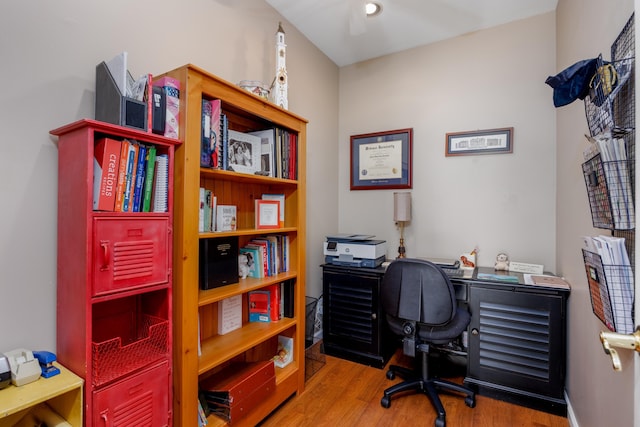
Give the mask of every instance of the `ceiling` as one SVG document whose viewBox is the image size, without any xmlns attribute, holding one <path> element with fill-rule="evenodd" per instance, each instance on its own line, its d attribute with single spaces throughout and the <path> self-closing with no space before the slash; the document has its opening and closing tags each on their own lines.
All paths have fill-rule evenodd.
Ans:
<svg viewBox="0 0 640 427">
<path fill-rule="evenodd" d="M 382 13 L 377 16 L 367 18 L 364 13 L 365 0 L 265 0 L 272 6 L 336 64 L 342 66 L 462 35 L 468 33 L 537 15 L 555 10 L 558 0 L 374 0 L 382 6 Z"/>
</svg>

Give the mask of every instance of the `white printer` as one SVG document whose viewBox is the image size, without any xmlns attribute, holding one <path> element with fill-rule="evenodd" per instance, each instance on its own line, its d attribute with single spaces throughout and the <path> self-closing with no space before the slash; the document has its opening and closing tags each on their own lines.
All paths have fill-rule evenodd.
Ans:
<svg viewBox="0 0 640 427">
<path fill-rule="evenodd" d="M 327 236 L 324 245 L 325 262 L 329 264 L 350 266 L 355 267 L 362 267 L 375 268 L 381 265 L 386 259 L 386 241 L 382 240 L 374 240 L 374 235 L 348 234 L 338 234 Z"/>
</svg>

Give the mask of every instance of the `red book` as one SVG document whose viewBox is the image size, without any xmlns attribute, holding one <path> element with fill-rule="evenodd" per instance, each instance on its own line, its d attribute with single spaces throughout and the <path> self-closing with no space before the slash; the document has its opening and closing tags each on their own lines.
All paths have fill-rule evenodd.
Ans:
<svg viewBox="0 0 640 427">
<path fill-rule="evenodd" d="M 153 79 L 152 74 L 147 74 L 147 81 L 145 89 L 144 101 L 146 102 L 147 106 L 147 131 L 152 133 L 153 125 Z"/>
<path fill-rule="evenodd" d="M 270 315 L 271 321 L 277 321 L 281 319 L 280 314 L 280 299 L 281 301 L 280 283 L 268 286 L 268 290 L 270 295 Z"/>
<path fill-rule="evenodd" d="M 257 290 L 248 292 L 248 298 L 249 308 L 248 310 L 250 322 L 271 322 L 270 312 L 271 314 L 270 303 L 270 293 L 266 290 Z"/>
<path fill-rule="evenodd" d="M 130 142 L 124 139 L 121 144 L 121 148 L 117 182 L 116 195 L 114 211 L 122 211 L 124 197 L 124 193 L 126 181 L 126 175 L 128 158 L 129 148 Z"/>
<path fill-rule="evenodd" d="M 101 138 L 94 147 L 94 178 L 93 201 L 93 210 L 106 211 L 113 211 L 115 206 L 119 164 L 121 148 L 121 141 L 109 138 Z"/>
</svg>

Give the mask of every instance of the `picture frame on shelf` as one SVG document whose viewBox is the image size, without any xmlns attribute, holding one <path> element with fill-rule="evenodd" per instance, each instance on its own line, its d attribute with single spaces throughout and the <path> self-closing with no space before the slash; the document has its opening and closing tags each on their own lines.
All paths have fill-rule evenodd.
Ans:
<svg viewBox="0 0 640 427">
<path fill-rule="evenodd" d="M 350 136 L 351 150 L 350 190 L 395 189 L 412 189 L 412 140 L 413 128 L 396 130 Z"/>
<path fill-rule="evenodd" d="M 261 138 L 261 161 L 259 170 L 261 174 L 265 176 L 274 177 L 274 162 L 275 140 L 275 128 L 271 128 L 265 130 L 249 132 L 249 134 Z"/>
<path fill-rule="evenodd" d="M 452 156 L 486 154 L 504 154 L 513 152 L 513 127 L 484 130 L 447 133 L 445 143 L 445 154 L 447 157 Z"/>
<path fill-rule="evenodd" d="M 228 158 L 229 168 L 236 172 L 250 174 L 254 174 L 261 170 L 262 141 L 260 137 L 246 133 L 228 130 Z"/>
<path fill-rule="evenodd" d="M 255 221 L 257 229 L 263 229 L 280 228 L 280 200 L 275 200 L 255 199 Z"/>
</svg>

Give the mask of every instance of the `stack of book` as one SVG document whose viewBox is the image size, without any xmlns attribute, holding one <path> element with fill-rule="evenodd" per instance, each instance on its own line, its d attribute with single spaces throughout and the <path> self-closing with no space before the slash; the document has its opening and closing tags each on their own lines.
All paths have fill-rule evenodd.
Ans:
<svg viewBox="0 0 640 427">
<path fill-rule="evenodd" d="M 97 211 L 140 212 L 166 212 L 168 207 L 168 156 L 164 154 L 158 154 L 156 146 L 128 139 L 120 140 L 107 137 L 99 139 L 94 149 L 93 209 Z"/>
<path fill-rule="evenodd" d="M 284 317 L 291 318 L 293 315 L 294 284 L 292 280 L 288 280 L 283 282 L 271 285 L 261 289 L 248 292 L 248 309 L 250 322 L 275 322 L 280 320 Z"/>
<path fill-rule="evenodd" d="M 279 273 L 283 273 L 289 271 L 289 235 L 268 235 L 261 238 L 256 238 L 249 241 L 244 247 L 240 248 L 240 253 L 247 255 L 249 271 L 248 277 L 260 278 L 273 276 Z"/>
<path fill-rule="evenodd" d="M 297 179 L 298 173 L 298 152 L 297 134 L 276 127 L 248 132 L 240 132 L 228 129 L 228 119 L 222 108 L 220 99 L 202 99 L 201 159 L 200 163 L 201 167 L 226 170 L 231 170 L 242 173 L 254 174 L 287 179 Z"/>
<path fill-rule="evenodd" d="M 218 204 L 217 197 L 211 190 L 201 187 L 199 195 L 199 232 L 232 231 L 237 230 L 237 207 L 234 205 L 228 205 Z"/>
</svg>

